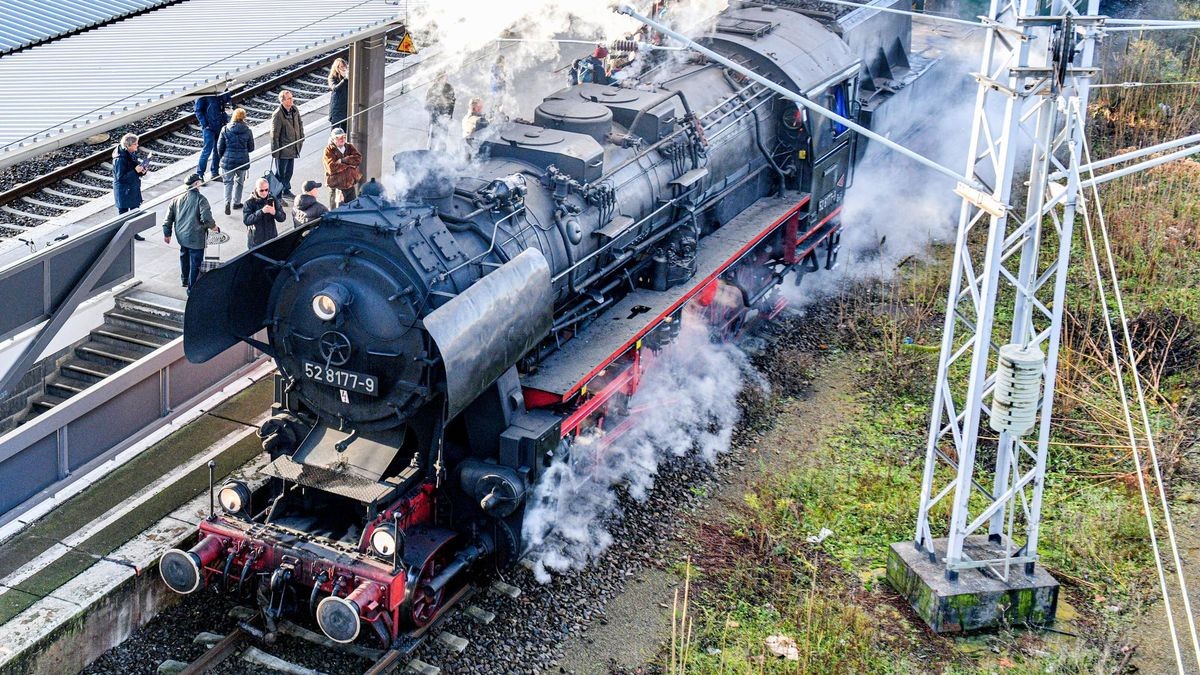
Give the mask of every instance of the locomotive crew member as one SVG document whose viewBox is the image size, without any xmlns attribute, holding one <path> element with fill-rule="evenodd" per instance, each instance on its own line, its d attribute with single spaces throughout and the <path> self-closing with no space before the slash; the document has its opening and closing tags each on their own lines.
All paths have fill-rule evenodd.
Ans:
<svg viewBox="0 0 1200 675">
<path fill-rule="evenodd" d="M 425 108 L 430 120 L 429 149 L 444 149 L 446 137 L 449 127 L 449 122 L 454 113 L 456 97 L 453 87 L 449 84 L 446 72 L 440 72 L 430 86 L 427 92 L 425 103 Z"/>
<path fill-rule="evenodd" d="M 295 160 L 299 157 L 305 136 L 300 112 L 294 105 L 294 96 L 290 90 L 282 90 L 279 95 L 280 106 L 272 114 L 272 156 L 275 161 L 275 174 L 283 186 L 283 198 L 295 197 L 291 190 L 291 180 L 294 169 Z"/>
<path fill-rule="evenodd" d="M 324 150 L 323 159 L 325 182 L 330 187 L 329 208 L 332 209 L 339 205 L 355 199 L 357 186 L 362 177 L 360 169 L 362 155 L 347 139 L 347 133 L 342 128 L 334 128 L 331 132 L 330 141 Z"/>
<path fill-rule="evenodd" d="M 285 221 L 286 215 L 282 205 L 281 200 L 271 195 L 268 180 L 264 178 L 259 178 L 256 183 L 254 195 L 244 204 L 243 221 L 247 228 L 247 238 L 248 248 L 253 248 L 277 236 L 276 222 L 281 223 Z"/>
<path fill-rule="evenodd" d="M 172 201 L 163 224 L 164 243 L 170 244 L 173 230 L 180 246 L 181 285 L 190 290 L 199 274 L 204 256 L 204 250 L 209 229 L 220 231 L 213 217 L 209 203 L 198 189 L 203 182 L 203 176 L 197 173 L 190 175 L 186 182 L 188 189 Z"/>
<path fill-rule="evenodd" d="M 608 56 L 608 50 L 603 46 L 597 45 L 592 55 L 583 59 L 578 62 L 577 73 L 575 79 L 577 83 L 593 83 L 606 85 L 611 83 L 606 70 L 605 60 Z"/>
</svg>

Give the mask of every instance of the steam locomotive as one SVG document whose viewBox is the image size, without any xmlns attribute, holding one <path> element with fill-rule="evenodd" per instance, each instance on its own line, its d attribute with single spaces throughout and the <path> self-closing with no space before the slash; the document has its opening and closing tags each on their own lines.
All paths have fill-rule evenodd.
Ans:
<svg viewBox="0 0 1200 675">
<path fill-rule="evenodd" d="M 777 287 L 783 279 L 836 265 L 842 203 L 859 150 L 856 134 L 715 63 L 698 60 L 648 68 L 616 85 L 579 84 L 542 100 L 531 120 L 496 125 L 481 142 L 468 175 L 454 175 L 421 151 L 396 155 L 396 173 L 412 176 L 410 191 L 391 199 L 375 191 L 328 214 L 316 225 L 280 236 L 206 274 L 193 288 L 185 313 L 185 352 L 192 362 L 206 362 L 241 340 L 273 356 L 278 366 L 273 417 L 259 430 L 268 459 L 259 489 L 234 480 L 218 489 L 219 513 L 201 523 L 197 545 L 162 556 L 161 577 L 175 592 L 190 593 L 207 584 L 257 594 L 268 620 L 289 611 L 311 612 L 328 638 L 346 644 L 369 632 L 393 647 L 420 636 L 487 566 L 506 564 L 522 555 L 522 513 L 540 475 L 576 435 L 617 430 L 645 367 L 685 320 L 701 320 L 728 337 L 784 309 Z M 911 26 L 905 18 L 857 9 L 830 28 L 796 7 L 746 6 L 725 10 L 702 43 L 729 58 L 845 116 L 878 123 L 883 105 L 915 71 L 906 55 Z"/>
</svg>

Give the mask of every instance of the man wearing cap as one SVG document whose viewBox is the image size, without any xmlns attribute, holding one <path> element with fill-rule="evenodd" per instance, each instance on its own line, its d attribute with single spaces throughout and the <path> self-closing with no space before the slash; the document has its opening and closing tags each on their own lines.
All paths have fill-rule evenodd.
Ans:
<svg viewBox="0 0 1200 675">
<path fill-rule="evenodd" d="M 204 182 L 201 174 L 193 174 L 186 180 L 187 190 L 172 201 L 163 224 L 164 241 L 169 244 L 174 231 L 181 249 L 180 256 L 181 280 L 182 285 L 190 290 L 200 272 L 207 238 L 207 230 L 211 229 L 219 232 L 208 201 L 197 189 Z"/>
<path fill-rule="evenodd" d="M 320 202 L 317 193 L 323 184 L 310 180 L 303 183 L 303 192 L 297 199 L 294 205 L 292 214 L 294 222 L 298 226 L 314 223 L 320 219 L 328 210 L 326 206 Z"/>
<path fill-rule="evenodd" d="M 325 173 L 325 183 L 330 189 L 330 210 L 339 204 L 353 200 L 356 196 L 356 187 L 362 176 L 359 167 L 362 161 L 362 154 L 348 141 L 346 132 L 340 128 L 336 128 L 331 131 L 330 141 L 324 151 L 323 161 Z"/>
</svg>

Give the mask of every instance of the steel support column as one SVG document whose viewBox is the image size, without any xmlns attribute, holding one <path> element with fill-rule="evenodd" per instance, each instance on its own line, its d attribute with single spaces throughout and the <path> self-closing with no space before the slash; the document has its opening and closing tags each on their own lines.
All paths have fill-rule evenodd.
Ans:
<svg viewBox="0 0 1200 675">
<path fill-rule="evenodd" d="M 385 34 L 377 34 L 351 44 L 349 63 L 350 74 L 348 107 L 350 140 L 363 155 L 361 168 L 364 178 L 381 178 L 383 165 L 384 112 L 383 108 L 387 43 Z"/>
</svg>

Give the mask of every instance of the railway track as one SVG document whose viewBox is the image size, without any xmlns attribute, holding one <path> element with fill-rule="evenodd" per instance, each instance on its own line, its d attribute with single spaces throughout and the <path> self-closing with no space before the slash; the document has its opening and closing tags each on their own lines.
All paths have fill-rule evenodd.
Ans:
<svg viewBox="0 0 1200 675">
<path fill-rule="evenodd" d="M 0 238 L 21 239 L 27 231 L 112 192 L 112 174 L 111 153 L 116 141 L 115 133 L 93 153 L 44 170 L 38 177 L 0 192 Z M 250 126 L 266 121 L 277 106 L 277 93 L 284 87 L 293 91 L 298 106 L 328 92 L 326 74 L 334 59 L 347 54 L 347 50 L 337 50 L 319 56 L 305 63 L 253 81 L 233 95 L 234 105 L 245 109 Z M 142 151 L 151 151 L 150 170 L 156 171 L 183 159 L 193 158 L 203 147 L 202 131 L 192 114 L 190 105 L 184 104 L 171 113 L 172 119 L 139 133 Z M 389 35 L 388 64 L 403 58 L 395 48 L 400 40 L 396 35 Z"/>
</svg>

